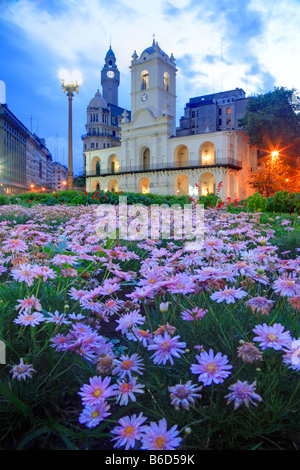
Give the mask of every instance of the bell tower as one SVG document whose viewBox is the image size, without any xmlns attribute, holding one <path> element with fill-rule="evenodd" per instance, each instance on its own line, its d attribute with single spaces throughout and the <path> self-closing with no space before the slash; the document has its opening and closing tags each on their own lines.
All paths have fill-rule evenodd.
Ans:
<svg viewBox="0 0 300 470">
<path fill-rule="evenodd" d="M 118 107 L 118 89 L 120 82 L 120 73 L 117 67 L 116 62 L 116 57 L 110 45 L 110 47 L 105 58 L 105 63 L 103 68 L 101 72 L 102 95 L 104 99 L 108 104 L 112 104 Z"/>
<path fill-rule="evenodd" d="M 139 57 L 135 51 L 132 57 L 131 66 L 131 115 L 133 119 L 135 113 L 141 109 L 147 109 L 152 113 L 155 118 L 165 115 L 171 116 L 171 129 L 172 135 L 176 135 L 176 73 L 177 71 L 173 54 L 169 57 L 159 46 L 158 43 L 153 40 L 152 46 L 145 49 Z"/>
</svg>

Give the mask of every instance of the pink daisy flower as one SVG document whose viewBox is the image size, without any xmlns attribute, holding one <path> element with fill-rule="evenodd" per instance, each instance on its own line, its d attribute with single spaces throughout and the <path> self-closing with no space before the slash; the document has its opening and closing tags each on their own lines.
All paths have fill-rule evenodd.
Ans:
<svg viewBox="0 0 300 470">
<path fill-rule="evenodd" d="M 118 291 L 121 287 L 119 283 L 113 280 L 105 280 L 102 287 L 101 288 L 101 295 L 110 295 L 115 292 Z"/>
<path fill-rule="evenodd" d="M 120 360 L 115 359 L 115 364 L 116 366 L 113 371 L 113 375 L 118 375 L 121 380 L 127 376 L 131 379 L 132 377 L 131 373 L 136 373 L 142 375 L 143 375 L 141 371 L 144 368 L 142 362 L 141 358 L 136 353 L 130 356 L 126 355 L 122 355 L 120 359 Z"/>
<path fill-rule="evenodd" d="M 265 298 L 266 297 L 256 297 L 246 301 L 246 305 L 250 307 L 253 313 L 255 312 L 259 313 L 259 312 L 263 314 L 263 315 L 267 315 L 273 307 L 274 306 L 274 302 Z"/>
<path fill-rule="evenodd" d="M 251 385 L 247 381 L 243 382 L 239 380 L 228 388 L 233 391 L 224 397 L 228 399 L 226 404 L 228 404 L 234 401 L 234 410 L 235 410 L 244 403 L 248 408 L 250 403 L 256 406 L 258 405 L 253 401 L 255 400 L 262 401 L 262 398 L 255 392 L 256 386 L 256 380 Z"/>
<path fill-rule="evenodd" d="M 172 278 L 170 282 L 168 282 L 167 286 L 167 290 L 173 294 L 179 293 L 184 294 L 193 293 L 195 290 L 195 284 L 193 279 L 189 275 L 185 274 L 180 274 L 173 278 Z"/>
<path fill-rule="evenodd" d="M 73 266 L 77 264 L 77 257 L 75 256 L 62 254 L 62 255 L 57 254 L 57 255 L 54 256 L 52 260 L 52 264 L 57 265 L 63 265 L 67 264 L 71 266 Z"/>
<path fill-rule="evenodd" d="M 283 357 L 283 361 L 285 365 L 287 365 L 290 369 L 298 371 L 300 370 L 300 338 L 297 340 L 292 340 L 288 347 L 284 348 L 285 354 Z"/>
<path fill-rule="evenodd" d="M 23 282 L 24 280 L 28 286 L 32 286 L 35 278 L 37 278 L 37 276 L 33 269 L 33 268 L 30 264 L 26 263 L 18 265 L 18 268 L 14 269 L 11 270 L 11 274 L 14 279 L 19 282 Z"/>
<path fill-rule="evenodd" d="M 140 412 L 139 416 L 133 415 L 130 417 L 128 416 L 120 418 L 119 422 L 119 426 L 116 426 L 111 432 L 118 437 L 116 437 L 111 440 L 116 442 L 113 448 L 117 448 L 125 446 L 125 450 L 127 450 L 134 447 L 137 441 L 141 440 L 142 433 L 145 427 L 143 424 L 148 418 L 142 415 L 144 414 Z"/>
<path fill-rule="evenodd" d="M 210 238 L 204 241 L 204 246 L 205 250 L 209 253 L 213 250 L 220 250 L 224 247 L 224 243 L 221 239 L 217 238 Z"/>
<path fill-rule="evenodd" d="M 64 314 L 59 314 L 59 312 L 57 310 L 53 313 L 48 312 L 48 316 L 46 319 L 46 323 L 63 324 L 71 324 L 71 320 L 67 320 L 67 316 Z"/>
<path fill-rule="evenodd" d="M 207 310 L 202 310 L 204 309 L 196 307 L 192 309 L 193 310 L 188 309 L 181 312 L 181 318 L 186 321 L 191 321 L 198 320 L 204 316 L 207 312 Z"/>
<path fill-rule="evenodd" d="M 62 351 L 68 349 L 69 343 L 73 336 L 69 335 L 57 334 L 56 336 L 50 339 L 51 345 L 51 347 L 56 348 L 57 351 Z"/>
<path fill-rule="evenodd" d="M 202 390 L 202 386 L 198 387 L 196 385 L 192 385 L 192 381 L 189 381 L 184 384 L 180 383 L 174 386 L 168 387 L 170 394 L 171 403 L 175 408 L 175 409 L 179 411 L 180 405 L 186 410 L 190 409 L 189 403 L 195 404 L 195 398 L 201 398 L 201 396 L 198 392 Z"/>
<path fill-rule="evenodd" d="M 276 350 L 281 350 L 284 346 L 288 346 L 291 341 L 290 331 L 284 331 L 284 327 L 280 323 L 276 323 L 270 326 L 264 323 L 263 325 L 257 325 L 253 330 L 258 336 L 254 337 L 253 340 L 260 343 L 261 350 L 265 350 L 270 347 Z"/>
<path fill-rule="evenodd" d="M 116 402 L 118 403 L 119 401 L 120 406 L 124 405 L 128 405 L 129 399 L 132 401 L 136 401 L 135 393 L 144 393 L 144 391 L 142 390 L 145 386 L 141 384 L 137 383 L 137 378 L 135 377 L 133 378 L 127 382 L 128 381 L 122 380 L 117 382 L 118 387 L 116 390 L 117 397 Z"/>
<path fill-rule="evenodd" d="M 80 321 L 86 318 L 85 317 L 85 316 L 81 314 L 78 314 L 72 313 L 68 315 L 69 318 L 74 321 Z"/>
<path fill-rule="evenodd" d="M 89 294 L 89 292 L 85 290 L 77 290 L 73 287 L 72 287 L 69 292 L 69 296 L 74 300 L 78 300 L 80 303 L 85 300 L 86 300 Z"/>
<path fill-rule="evenodd" d="M 81 397 L 82 401 L 85 405 L 89 405 L 92 406 L 97 404 L 103 401 L 112 396 L 116 396 L 116 385 L 110 385 L 111 379 L 110 377 L 105 377 L 103 381 L 101 377 L 95 376 L 89 379 L 89 384 L 84 384 L 78 393 Z"/>
<path fill-rule="evenodd" d="M 32 364 L 25 364 L 23 360 L 23 358 L 21 358 L 19 364 L 12 367 L 13 368 L 9 371 L 12 375 L 12 379 L 18 378 L 16 379 L 19 381 L 24 380 L 24 381 L 28 378 L 32 378 L 33 373 L 37 372 L 33 368 Z"/>
<path fill-rule="evenodd" d="M 15 307 L 16 310 L 20 310 L 20 314 L 22 312 L 27 312 L 25 313 L 31 312 L 32 309 L 35 309 L 37 311 L 41 311 L 42 309 L 41 305 L 39 300 L 32 295 L 33 296 L 23 299 L 16 301 L 20 304 Z"/>
<path fill-rule="evenodd" d="M 108 299 L 103 306 L 103 313 L 106 315 L 113 315 L 113 314 L 118 312 L 122 307 L 122 301 L 118 300 L 110 299 Z"/>
<path fill-rule="evenodd" d="M 160 284 L 164 279 L 161 272 L 152 269 L 145 273 L 144 278 L 143 278 L 139 281 L 139 285 L 142 286 L 156 286 Z"/>
<path fill-rule="evenodd" d="M 116 321 L 118 324 L 118 328 L 117 326 L 116 331 L 121 330 L 122 334 L 124 334 L 134 327 L 141 325 L 145 322 L 145 317 L 144 317 L 136 310 L 133 311 L 128 313 L 122 316 L 117 320 Z"/>
<path fill-rule="evenodd" d="M 250 265 L 244 261 L 238 261 L 232 265 L 231 268 L 232 275 L 236 276 L 239 275 L 252 277 L 253 276 L 256 274 L 256 270 L 255 270 L 254 266 Z"/>
<path fill-rule="evenodd" d="M 141 301 L 147 298 L 153 299 L 155 291 L 154 290 L 152 286 L 145 286 L 143 287 L 138 287 L 130 294 L 126 294 L 126 297 L 130 298 L 133 301 Z"/>
<path fill-rule="evenodd" d="M 112 413 L 107 412 L 110 408 L 110 406 L 104 401 L 102 401 L 98 403 L 93 405 L 86 405 L 82 411 L 82 412 L 79 418 L 79 422 L 82 424 L 85 424 L 86 427 L 91 428 L 96 426 L 107 417 Z"/>
<path fill-rule="evenodd" d="M 143 330 L 136 327 L 134 327 L 131 332 L 126 335 L 129 340 L 134 341 L 140 341 L 144 347 L 146 347 L 153 342 L 151 332 L 148 330 Z"/>
<path fill-rule="evenodd" d="M 152 450 L 173 450 L 180 445 L 182 439 L 179 437 L 177 437 L 179 433 L 176 425 L 172 427 L 168 432 L 167 427 L 167 423 L 164 418 L 157 424 L 151 421 L 150 425 L 145 427 L 143 431 L 142 440 L 142 445 L 141 449 Z"/>
<path fill-rule="evenodd" d="M 299 279 L 289 277 L 285 277 L 287 278 L 281 278 L 276 280 L 273 284 L 273 288 L 275 292 L 280 294 L 282 296 L 286 296 L 291 297 L 295 296 L 300 295 L 300 284 L 298 280 Z"/>
<path fill-rule="evenodd" d="M 184 352 L 183 348 L 187 347 L 185 342 L 180 342 L 177 340 L 181 337 L 177 336 L 171 337 L 167 331 L 165 331 L 164 335 L 159 335 L 154 338 L 152 344 L 148 345 L 148 350 L 153 350 L 155 351 L 151 358 L 153 358 L 153 362 L 156 364 L 163 364 L 165 365 L 168 360 L 172 365 L 174 364 L 173 357 L 179 358 Z"/>
<path fill-rule="evenodd" d="M 209 385 L 213 382 L 217 384 L 221 383 L 232 373 L 228 371 L 233 368 L 228 362 L 227 356 L 217 352 L 216 356 L 211 348 L 208 353 L 205 350 L 195 357 L 197 358 L 198 364 L 192 364 L 190 369 L 193 374 L 199 374 L 198 381 L 202 381 L 205 386 Z"/>
<path fill-rule="evenodd" d="M 47 266 L 36 266 L 38 265 L 34 266 L 32 271 L 36 274 L 37 277 L 41 277 L 45 283 L 48 279 L 54 279 L 56 276 L 56 274 L 53 269 L 52 269 Z"/>
<path fill-rule="evenodd" d="M 229 288 L 226 286 L 224 290 L 220 290 L 214 293 L 210 296 L 212 300 L 216 300 L 218 304 L 219 303 L 224 301 L 228 304 L 231 303 L 235 303 L 236 299 L 240 299 L 247 295 L 247 292 L 243 291 L 241 288 L 235 289 L 237 288 Z"/>
<path fill-rule="evenodd" d="M 29 325 L 33 327 L 34 327 L 40 323 L 45 320 L 45 318 L 43 314 L 39 312 L 34 312 L 32 313 L 21 313 L 14 321 L 15 324 L 19 324 L 24 326 L 28 326 Z"/>
<path fill-rule="evenodd" d="M 6 240 L 3 244 L 3 249 L 2 247 L 3 252 L 17 253 L 25 252 L 27 249 L 28 248 L 25 242 L 19 239 L 8 239 L 10 240 Z"/>
</svg>

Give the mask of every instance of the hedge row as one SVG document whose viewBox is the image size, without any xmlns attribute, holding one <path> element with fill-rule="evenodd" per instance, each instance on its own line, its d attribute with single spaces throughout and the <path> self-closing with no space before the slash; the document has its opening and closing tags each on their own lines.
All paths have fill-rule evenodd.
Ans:
<svg viewBox="0 0 300 470">
<path fill-rule="evenodd" d="M 24 193 L 12 196 L 0 195 L 0 205 L 19 204 L 29 206 L 39 203 L 50 206 L 56 204 L 77 205 L 104 204 L 118 204 L 120 195 L 127 197 L 127 204 L 139 204 L 147 206 L 154 204 L 171 206 L 178 203 L 181 207 L 192 202 L 192 198 L 188 196 L 173 196 L 124 192 L 115 193 L 111 192 L 105 192 L 100 190 L 93 193 L 89 193 L 85 191 L 62 191 L 55 193 Z M 236 201 L 233 203 L 228 201 L 227 210 L 231 212 L 236 211 L 261 212 L 300 213 L 300 193 L 288 191 L 277 192 L 274 196 L 267 198 L 258 193 L 256 193 L 245 200 Z M 222 207 L 223 204 L 219 196 L 213 194 L 209 194 L 205 196 L 200 196 L 196 202 L 203 204 L 205 208 L 210 207 Z"/>
<path fill-rule="evenodd" d="M 50 206 L 55 204 L 78 205 L 103 204 L 104 203 L 118 205 L 120 196 L 126 196 L 128 205 L 135 204 L 141 204 L 147 206 L 154 204 L 166 204 L 170 206 L 174 204 L 182 205 L 191 203 L 189 196 L 166 196 L 151 194 L 144 194 L 125 192 L 121 192 L 117 193 L 113 192 L 105 192 L 101 190 L 91 193 L 84 191 L 60 191 L 56 193 L 24 193 L 7 197 L 9 196 L 2 196 L 4 200 L 0 199 L 0 204 L 19 204 L 31 206 L 38 203 Z"/>
<path fill-rule="evenodd" d="M 267 197 L 263 197 L 260 193 L 256 193 L 245 200 L 240 201 L 228 204 L 228 210 L 232 212 L 232 211 L 236 211 L 259 212 L 272 212 L 281 213 L 300 214 L 300 193 L 291 191 L 282 191 L 274 194 L 274 196 Z"/>
</svg>

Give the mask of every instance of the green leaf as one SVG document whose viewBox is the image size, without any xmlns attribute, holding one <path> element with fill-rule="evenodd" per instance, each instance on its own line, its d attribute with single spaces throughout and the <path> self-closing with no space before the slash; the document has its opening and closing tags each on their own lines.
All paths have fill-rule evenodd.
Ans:
<svg viewBox="0 0 300 470">
<path fill-rule="evenodd" d="M 49 433 L 49 430 L 47 426 L 44 426 L 34 431 L 29 434 L 28 433 L 24 439 L 22 439 L 22 440 L 17 447 L 17 450 L 22 450 L 27 443 L 35 439 L 39 436 L 43 434 Z"/>
<path fill-rule="evenodd" d="M 11 404 L 15 406 L 15 408 L 22 412 L 25 416 L 26 415 L 32 416 L 32 412 L 28 405 L 26 404 L 22 401 L 7 388 L 4 384 L 0 383 L 0 392 Z"/>
</svg>

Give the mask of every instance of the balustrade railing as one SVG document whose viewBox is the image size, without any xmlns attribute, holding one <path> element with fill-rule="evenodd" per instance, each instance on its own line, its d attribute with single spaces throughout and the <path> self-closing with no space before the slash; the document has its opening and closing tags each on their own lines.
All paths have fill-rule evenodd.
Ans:
<svg viewBox="0 0 300 470">
<path fill-rule="evenodd" d="M 223 167 L 227 167 L 239 170 L 242 169 L 242 162 L 231 158 L 225 158 L 221 159 L 217 159 L 212 162 L 203 163 L 198 160 L 186 162 L 169 162 L 153 164 L 149 164 L 134 166 L 128 166 L 116 169 L 108 168 L 110 169 L 103 169 L 101 168 L 100 172 L 95 169 L 86 172 L 86 176 L 102 176 L 118 174 L 124 174 L 144 172 L 159 171 L 179 170 L 199 169 L 204 168 Z"/>
</svg>

